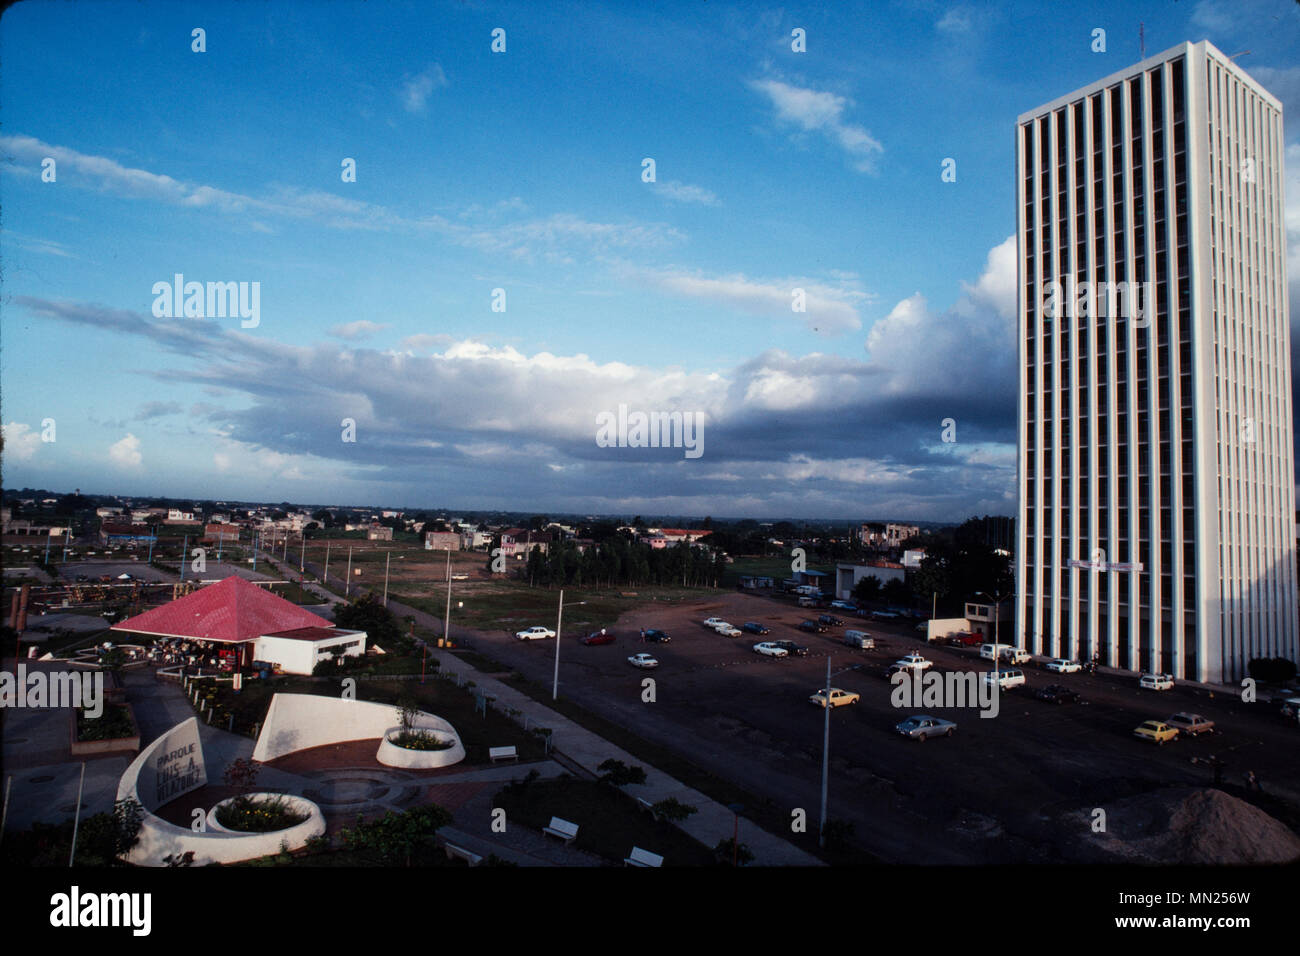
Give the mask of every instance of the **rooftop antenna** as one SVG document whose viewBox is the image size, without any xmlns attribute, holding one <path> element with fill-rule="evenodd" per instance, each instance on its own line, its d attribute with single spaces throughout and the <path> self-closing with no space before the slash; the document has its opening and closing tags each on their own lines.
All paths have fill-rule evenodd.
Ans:
<svg viewBox="0 0 1300 956">
<path fill-rule="evenodd" d="M 1140 59 L 1145 59 L 1144 23 L 1140 22 L 1139 30 L 1140 46 Z"/>
<path fill-rule="evenodd" d="M 1244 50 L 1230 56 L 1228 60 L 1235 60 L 1235 58 L 1252 53 L 1254 51 L 1248 50 Z"/>
</svg>

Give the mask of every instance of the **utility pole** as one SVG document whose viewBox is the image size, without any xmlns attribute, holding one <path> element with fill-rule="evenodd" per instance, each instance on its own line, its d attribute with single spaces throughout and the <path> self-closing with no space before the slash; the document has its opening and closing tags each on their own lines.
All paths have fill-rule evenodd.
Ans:
<svg viewBox="0 0 1300 956">
<path fill-rule="evenodd" d="M 448 547 L 447 552 L 446 574 L 447 588 L 447 595 L 443 637 L 445 642 L 449 645 L 450 641 L 449 622 L 451 595 L 450 553 L 450 551 Z"/>
<path fill-rule="evenodd" d="M 188 537 L 187 533 L 184 537 L 181 555 L 179 565 L 180 577 L 180 581 L 184 581 L 184 570 L 188 554 Z"/>
<path fill-rule="evenodd" d="M 558 679 L 559 653 L 561 630 L 563 607 L 564 592 L 561 588 L 559 596 L 559 608 L 557 616 L 556 641 L 552 699 L 555 700 L 558 694 Z"/>
<path fill-rule="evenodd" d="M 328 568 L 331 542 L 327 541 L 327 551 L 325 559 L 323 582 L 326 587 L 328 587 Z"/>
<path fill-rule="evenodd" d="M 386 552 L 385 576 L 384 580 L 383 599 L 384 606 L 387 607 L 387 599 L 389 575 L 389 569 L 391 554 L 391 552 Z"/>
<path fill-rule="evenodd" d="M 349 546 L 345 586 L 345 599 L 349 597 L 350 592 L 351 572 L 352 550 L 352 546 Z"/>
</svg>

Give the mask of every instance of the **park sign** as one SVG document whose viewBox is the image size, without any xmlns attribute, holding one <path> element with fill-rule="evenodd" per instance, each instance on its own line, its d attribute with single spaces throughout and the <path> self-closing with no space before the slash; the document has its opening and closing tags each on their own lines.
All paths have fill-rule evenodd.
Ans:
<svg viewBox="0 0 1300 956">
<path fill-rule="evenodd" d="M 138 789 L 142 800 L 152 800 L 149 809 L 153 810 L 181 795 L 206 785 L 207 779 L 203 752 L 199 736 L 197 718 L 191 717 L 168 732 L 162 741 L 155 745 L 148 761 L 141 769 Z"/>
</svg>

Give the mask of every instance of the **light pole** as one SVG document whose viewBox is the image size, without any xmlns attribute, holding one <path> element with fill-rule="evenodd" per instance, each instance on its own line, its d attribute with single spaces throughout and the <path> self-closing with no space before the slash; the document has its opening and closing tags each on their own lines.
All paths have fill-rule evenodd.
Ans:
<svg viewBox="0 0 1300 956">
<path fill-rule="evenodd" d="M 447 594 L 443 638 L 445 644 L 450 647 L 449 619 L 450 615 L 451 593 L 450 550 L 448 547 L 447 552 L 446 572 Z"/>
<path fill-rule="evenodd" d="M 391 554 L 391 552 L 386 552 L 385 576 L 384 580 L 383 599 L 384 606 L 387 607 L 387 600 L 389 573 L 389 569 Z"/>
<path fill-rule="evenodd" d="M 352 551 L 352 546 L 349 546 L 345 585 L 345 599 L 347 599 L 350 594 L 351 571 Z"/>
<path fill-rule="evenodd" d="M 995 624 L 994 646 L 995 650 L 994 663 L 994 683 L 999 685 L 1000 677 L 1000 656 L 999 637 L 999 620 L 1000 602 L 1008 596 L 996 591 L 995 596 L 981 591 L 975 593 L 975 597 L 982 596 L 988 598 L 994 602 Z"/>
<path fill-rule="evenodd" d="M 559 608 L 557 616 L 557 624 L 555 641 L 556 645 L 554 667 L 552 700 L 556 700 L 558 693 L 558 682 L 559 652 L 563 609 L 564 605 L 564 592 L 561 588 L 559 598 Z M 588 602 L 576 602 L 580 605 Z"/>
<path fill-rule="evenodd" d="M 822 766 L 821 797 L 819 825 L 819 847 L 824 848 L 825 844 L 825 827 L 827 816 L 828 792 L 829 751 L 829 739 L 831 703 L 831 680 L 833 676 L 849 671 L 858 669 L 861 665 L 854 665 L 831 674 L 831 658 L 828 654 L 827 661 L 827 673 L 823 704 L 824 712 L 823 756 Z"/>
</svg>

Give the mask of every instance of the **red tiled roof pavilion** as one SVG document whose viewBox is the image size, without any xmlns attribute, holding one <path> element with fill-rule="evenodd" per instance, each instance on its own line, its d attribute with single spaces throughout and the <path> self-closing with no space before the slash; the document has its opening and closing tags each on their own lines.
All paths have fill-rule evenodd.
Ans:
<svg viewBox="0 0 1300 956">
<path fill-rule="evenodd" d="M 247 643 L 265 635 L 305 628 L 334 628 L 333 623 L 294 604 L 238 576 L 232 576 L 164 605 L 126 619 L 112 626 L 111 630 L 158 636 L 200 640 L 222 643 Z"/>
</svg>

